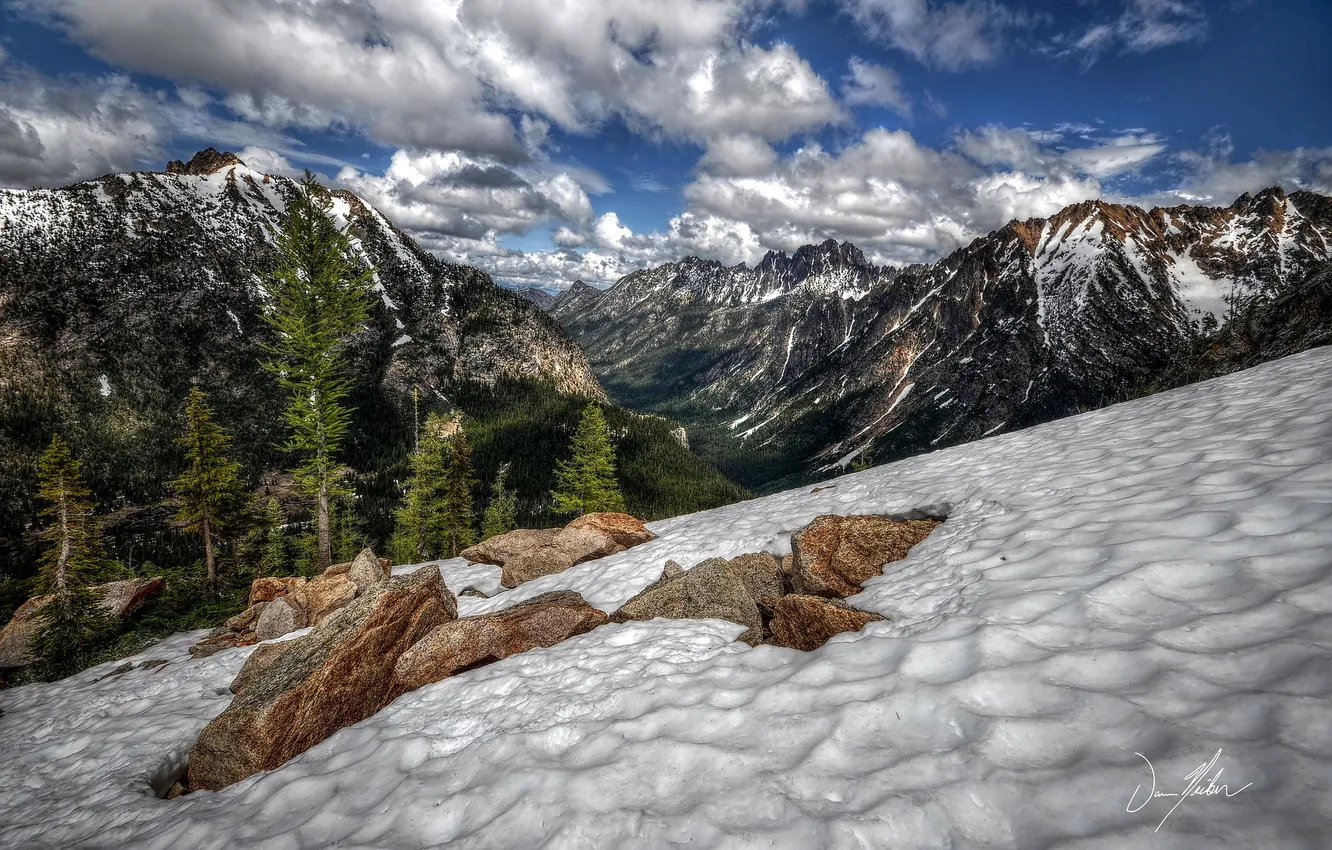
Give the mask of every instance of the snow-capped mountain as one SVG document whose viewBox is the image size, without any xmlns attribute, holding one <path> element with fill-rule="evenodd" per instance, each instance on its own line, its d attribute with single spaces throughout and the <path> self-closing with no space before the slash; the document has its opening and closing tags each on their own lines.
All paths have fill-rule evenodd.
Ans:
<svg viewBox="0 0 1332 850">
<path fill-rule="evenodd" d="M 602 290 L 593 287 L 580 280 L 576 280 L 572 285 L 554 297 L 553 301 L 545 308 L 558 320 L 563 316 L 574 315 L 588 308 L 599 300 L 602 294 Z"/>
<path fill-rule="evenodd" d="M 263 465 L 282 426 L 277 385 L 260 365 L 271 332 L 260 317 L 265 300 L 264 280 L 275 258 L 273 231 L 297 185 L 291 180 L 250 169 L 235 156 L 209 149 L 187 163 L 173 162 L 165 172 L 124 173 L 54 190 L 0 190 L 0 425 L 0 504 L 17 524 L 31 487 L 31 462 L 57 426 L 67 429 L 93 466 L 93 478 L 109 483 L 103 498 L 159 499 L 181 401 L 193 382 L 203 386 L 249 460 Z M 410 434 L 415 389 L 423 411 L 445 403 L 458 382 L 492 384 L 499 378 L 537 378 L 566 393 L 604 397 L 584 355 L 549 316 L 472 268 L 449 264 L 426 252 L 369 204 L 349 191 L 334 191 L 331 199 L 338 222 L 349 227 L 361 260 L 372 270 L 378 302 L 368 326 L 351 348 L 351 376 L 358 416 L 350 451 L 367 456 Z M 21 529 L 0 527 L 0 538 Z"/>
<path fill-rule="evenodd" d="M 1151 376 L 1238 310 L 1258 308 L 1328 265 L 1332 232 L 1332 198 L 1272 189 L 1224 208 L 1187 207 L 1149 210 L 1100 202 L 1072 205 L 1051 218 L 1012 223 L 933 264 L 898 269 L 873 266 L 849 243 L 805 246 L 791 256 L 774 251 L 755 267 L 726 267 L 694 258 L 628 275 L 604 293 L 563 295 L 551 313 L 583 344 L 604 384 L 621 401 L 672 413 L 692 424 L 710 423 L 741 439 L 750 450 L 769 451 L 817 468 L 845 463 L 871 443 L 880 460 L 1022 426 L 1102 402 Z"/>
<path fill-rule="evenodd" d="M 654 541 L 504 590 L 496 567 L 452 561 L 394 567 L 395 573 L 437 569 L 452 592 L 483 585 L 491 597 L 459 596 L 460 617 L 504 611 L 553 591 L 576 591 L 596 609 L 611 612 L 660 578 L 668 558 L 691 571 L 712 558 L 791 550 L 792 533 L 820 515 L 946 512 L 946 522 L 846 601 L 885 617 L 810 652 L 737 642 L 745 626 L 714 618 L 609 623 L 550 647 L 528 650 L 413 690 L 291 760 L 218 791 L 157 800 L 182 771 L 201 731 L 234 700 L 230 687 L 248 658 L 264 658 L 272 642 L 193 659 L 187 650 L 208 632 L 184 634 L 60 681 L 0 690 L 0 847 L 152 850 L 254 848 L 664 848 L 1047 848 L 1051 850 L 1170 848 L 1322 848 L 1332 828 L 1332 739 L 1328 734 L 1332 652 L 1332 349 L 1320 349 L 1206 383 L 872 469 L 830 482 L 651 524 Z"/>
</svg>

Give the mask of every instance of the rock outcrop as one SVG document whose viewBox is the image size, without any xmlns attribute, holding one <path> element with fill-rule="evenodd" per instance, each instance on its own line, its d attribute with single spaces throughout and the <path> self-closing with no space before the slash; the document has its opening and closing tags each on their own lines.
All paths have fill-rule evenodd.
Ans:
<svg viewBox="0 0 1332 850">
<path fill-rule="evenodd" d="M 678 575 L 672 575 L 668 568 L 660 579 L 624 604 L 611 616 L 614 622 L 643 621 L 658 618 L 711 618 L 728 620 L 748 627 L 739 639 L 755 646 L 763 640 L 763 624 L 757 604 L 739 574 L 726 559 L 711 558 Z"/>
<path fill-rule="evenodd" d="M 49 594 L 28 599 L 15 612 L 6 626 L 0 630 L 0 669 L 26 666 L 35 661 L 32 644 L 41 627 L 40 611 L 53 599 Z M 93 590 L 100 595 L 100 605 L 112 618 L 121 619 L 127 617 L 163 588 L 165 579 L 160 577 L 128 579 L 96 585 Z"/>
<path fill-rule="evenodd" d="M 453 620 L 440 625 L 398 659 L 395 670 L 395 681 L 403 689 L 412 689 L 535 648 L 552 646 L 574 636 L 582 634 L 607 622 L 607 614 L 589 605 L 579 594 L 569 591 L 560 591 L 545 594 L 498 612 Z"/>
<path fill-rule="evenodd" d="M 937 520 L 896 520 L 880 516 L 847 516 L 825 515 L 817 518 L 792 536 L 792 586 L 797 593 L 837 598 L 843 598 L 860 592 L 862 583 L 870 578 L 881 575 L 884 564 L 905 558 L 912 546 L 922 541 L 941 523 Z"/>
<path fill-rule="evenodd" d="M 501 585 L 510 588 L 539 577 L 561 572 L 574 565 L 610 555 L 654 539 L 655 535 L 646 529 L 642 521 L 628 514 L 615 512 L 584 514 L 561 529 L 519 529 L 490 539 L 463 551 L 461 556 L 474 563 L 492 564 L 502 568 Z"/>
<path fill-rule="evenodd" d="M 437 626 L 456 617 L 456 600 L 433 569 L 377 583 L 302 638 L 267 646 L 262 654 L 252 658 L 237 678 L 241 684 L 230 706 L 204 729 L 190 753 L 188 786 L 192 789 L 220 789 L 259 771 L 275 768 L 340 729 L 375 713 L 407 689 L 393 680 L 397 659 Z"/>
<path fill-rule="evenodd" d="M 776 601 L 769 625 L 772 645 L 805 651 L 811 651 L 822 646 L 834 635 L 850 631 L 858 631 L 870 622 L 883 621 L 885 617 L 855 608 L 839 600 L 791 593 Z"/>
</svg>

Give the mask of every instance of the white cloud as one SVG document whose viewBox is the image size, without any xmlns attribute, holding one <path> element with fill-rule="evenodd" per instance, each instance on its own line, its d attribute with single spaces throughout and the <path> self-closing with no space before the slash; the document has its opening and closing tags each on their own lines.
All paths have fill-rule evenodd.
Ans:
<svg viewBox="0 0 1332 850">
<path fill-rule="evenodd" d="M 755 46 L 741 37 L 765 0 L 680 0 L 668 4 L 633 0 L 570 0 L 560 3 L 532 3 L 521 0 L 455 0 L 427 3 L 404 0 L 341 2 L 250 0 L 12 0 L 17 9 L 55 24 L 96 56 L 125 68 L 163 76 L 181 85 L 218 91 L 220 102 L 245 121 L 281 128 L 345 128 L 364 132 L 378 142 L 411 149 L 456 150 L 515 162 L 541 153 L 551 123 L 571 132 L 589 132 L 616 114 L 637 130 L 698 141 L 743 131 L 774 141 L 845 119 L 826 84 L 789 45 Z"/>
<path fill-rule="evenodd" d="M 994 0 L 962 0 L 958 2 L 937 2 L 933 0 L 841 0 L 842 9 L 871 35 L 907 53 L 926 65 L 947 70 L 958 70 L 990 64 L 1002 54 L 1006 32 L 1028 17 Z"/>
<path fill-rule="evenodd" d="M 1232 161 L 1233 145 L 1227 135 L 1210 138 L 1208 151 L 1184 151 L 1176 158 L 1185 171 L 1185 177 L 1176 188 L 1155 194 L 1148 200 L 1164 205 L 1187 203 L 1228 205 L 1244 192 L 1252 193 L 1268 187 L 1279 186 L 1287 191 L 1306 190 L 1332 196 L 1332 147 L 1316 148 L 1300 148 L 1284 151 L 1257 150 L 1248 160 L 1238 162 Z"/>
<path fill-rule="evenodd" d="M 854 55 L 848 62 L 848 74 L 842 79 L 842 95 L 844 103 L 851 105 L 887 106 L 904 115 L 910 112 L 908 99 L 902 90 L 900 76 L 892 69 L 862 60 Z"/>
<path fill-rule="evenodd" d="M 1126 53 L 1141 53 L 1173 45 L 1206 39 L 1208 29 L 1208 18 L 1201 5 L 1191 0 L 1124 0 L 1120 15 L 1113 20 L 1092 25 L 1079 36 L 1056 39 L 1057 55 L 1077 55 L 1089 67 L 1103 54 L 1116 49 Z"/>
</svg>

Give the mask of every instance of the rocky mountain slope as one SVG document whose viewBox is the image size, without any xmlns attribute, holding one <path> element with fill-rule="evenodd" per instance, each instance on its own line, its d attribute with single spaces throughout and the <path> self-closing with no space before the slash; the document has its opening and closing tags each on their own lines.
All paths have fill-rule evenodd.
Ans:
<svg viewBox="0 0 1332 850">
<path fill-rule="evenodd" d="M 205 388 L 250 469 L 284 468 L 273 449 L 281 430 L 279 390 L 259 364 L 271 333 L 260 317 L 267 298 L 263 283 L 274 261 L 274 230 L 296 186 L 292 180 L 252 170 L 236 157 L 209 149 L 186 163 L 172 162 L 166 171 L 117 174 L 56 190 L 0 191 L 0 506 L 0 538 L 15 538 L 31 522 L 34 459 L 59 427 L 86 461 L 104 507 L 160 500 L 164 482 L 176 473 L 181 401 L 194 382 Z M 472 268 L 449 264 L 426 252 L 370 205 L 352 193 L 335 190 L 332 201 L 338 222 L 349 227 L 362 262 L 373 270 L 377 303 L 370 321 L 351 347 L 351 375 L 358 412 L 346 456 L 357 471 L 384 471 L 410 445 L 416 392 L 421 415 L 517 383 L 539 384 L 558 394 L 605 399 L 583 353 L 549 316 Z M 393 482 L 377 483 L 388 494 Z"/>
<path fill-rule="evenodd" d="M 1072 205 L 1051 218 L 1012 223 L 933 264 L 897 269 L 873 266 L 849 243 L 806 246 L 792 256 L 771 252 L 757 267 L 726 267 L 694 258 L 628 275 L 605 293 L 572 289 L 559 297 L 550 312 L 583 344 L 608 391 L 623 403 L 680 416 L 719 457 L 740 440 L 746 460 L 723 469 L 755 486 L 793 472 L 836 469 L 870 446 L 881 461 L 1068 414 L 1121 395 L 1156 375 L 1240 313 L 1268 313 L 1280 324 L 1278 300 L 1328 265 L 1332 235 L 1332 198 L 1272 189 L 1222 208 L 1182 207 L 1148 210 L 1099 202 Z M 1315 328 L 1332 328 L 1332 314 L 1307 317 Z"/>
</svg>

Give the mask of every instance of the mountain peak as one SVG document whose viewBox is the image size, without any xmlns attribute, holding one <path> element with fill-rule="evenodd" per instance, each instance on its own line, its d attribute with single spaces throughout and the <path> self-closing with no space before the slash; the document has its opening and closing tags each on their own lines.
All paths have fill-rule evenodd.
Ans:
<svg viewBox="0 0 1332 850">
<path fill-rule="evenodd" d="M 179 160 L 174 160 L 167 163 L 166 173 L 200 176 L 209 175 L 229 166 L 246 164 L 237 155 L 231 152 L 219 152 L 213 146 L 197 153 L 186 163 Z"/>
</svg>

